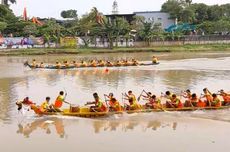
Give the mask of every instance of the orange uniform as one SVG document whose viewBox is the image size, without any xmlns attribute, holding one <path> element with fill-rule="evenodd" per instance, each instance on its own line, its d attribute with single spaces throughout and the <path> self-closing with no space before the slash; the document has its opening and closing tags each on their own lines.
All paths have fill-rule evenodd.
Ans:
<svg viewBox="0 0 230 152">
<path fill-rule="evenodd" d="M 97 100 L 95 104 L 98 108 L 99 112 L 106 112 L 107 110 L 107 108 L 105 104 L 99 99 L 100 100 Z"/>
<path fill-rule="evenodd" d="M 54 106 L 56 108 L 61 108 L 63 104 L 64 100 L 64 96 L 63 95 L 59 95 L 56 99 Z"/>
<path fill-rule="evenodd" d="M 205 102 L 204 102 L 200 100 L 199 99 L 196 105 L 198 105 L 196 106 L 202 108 L 206 106 Z"/>
<path fill-rule="evenodd" d="M 220 100 L 217 96 L 215 99 L 214 97 L 212 102 L 213 106 L 217 107 L 221 107 L 222 105 Z"/>
</svg>

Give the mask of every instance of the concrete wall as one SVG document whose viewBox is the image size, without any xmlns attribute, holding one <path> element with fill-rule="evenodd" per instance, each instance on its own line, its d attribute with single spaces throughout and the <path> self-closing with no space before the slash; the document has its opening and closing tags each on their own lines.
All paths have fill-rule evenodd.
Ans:
<svg viewBox="0 0 230 152">
<path fill-rule="evenodd" d="M 174 46 L 178 45 L 193 44 L 230 44 L 230 40 L 216 40 L 214 41 L 159 41 L 151 42 L 150 44 L 151 48 L 153 46 Z M 134 42 L 134 46 L 137 47 L 147 47 L 147 43 L 145 42 Z"/>
<path fill-rule="evenodd" d="M 138 16 L 142 16 L 144 17 L 146 22 L 152 22 L 153 24 L 157 23 L 161 23 L 163 29 L 165 29 L 174 24 L 175 24 L 175 20 L 171 19 L 170 20 L 170 15 L 167 13 L 156 11 L 148 11 L 150 12 L 146 11 L 148 12 L 134 12 L 134 14 L 136 14 Z"/>
</svg>

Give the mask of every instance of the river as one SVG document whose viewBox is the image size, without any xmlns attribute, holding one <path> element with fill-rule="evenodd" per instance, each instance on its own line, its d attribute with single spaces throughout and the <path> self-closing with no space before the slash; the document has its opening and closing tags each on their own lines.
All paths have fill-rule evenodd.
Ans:
<svg viewBox="0 0 230 152">
<path fill-rule="evenodd" d="M 199 95 L 206 86 L 210 91 L 215 92 L 221 89 L 230 91 L 230 53 L 221 52 L 213 53 L 200 53 L 190 52 L 188 53 L 126 53 L 67 55 L 28 56 L 18 57 L 0 57 L 0 135 L 1 151 L 8 152 L 18 151 L 26 152 L 28 151 L 39 152 L 43 150 L 60 152 L 65 151 L 89 151 L 114 152 L 129 151 L 138 152 L 142 150 L 147 152 L 158 151 L 166 152 L 170 151 L 181 152 L 205 151 L 214 152 L 219 151 L 224 152 L 228 152 L 230 148 L 230 141 L 228 140 L 230 132 L 230 110 L 209 111 L 182 112 L 134 114 L 115 115 L 108 118 L 94 119 L 87 119 L 57 116 L 55 117 L 40 117 L 36 116 L 30 111 L 24 111 L 23 114 L 17 111 L 15 102 L 29 96 L 31 100 L 39 104 L 44 101 L 46 96 L 50 96 L 53 101 L 61 90 L 67 92 L 66 100 L 77 105 L 83 105 L 85 102 L 94 100 L 92 94 L 97 91 L 103 100 L 103 95 L 112 92 L 122 102 L 122 93 L 132 90 L 138 97 L 142 90 L 150 91 L 159 96 L 163 92 L 170 90 L 175 93 L 179 94 L 183 90 L 189 89 Z M 150 66 L 109 68 L 92 68 L 65 70 L 32 70 L 23 66 L 23 61 L 35 59 L 40 62 L 54 63 L 58 60 L 87 60 L 94 59 L 115 60 L 123 58 L 135 58 L 143 62 L 149 62 L 153 54 L 160 58 L 161 64 Z"/>
</svg>

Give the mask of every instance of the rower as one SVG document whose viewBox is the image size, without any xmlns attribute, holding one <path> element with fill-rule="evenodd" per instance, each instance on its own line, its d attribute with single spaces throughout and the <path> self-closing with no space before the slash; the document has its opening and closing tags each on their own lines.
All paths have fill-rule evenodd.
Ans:
<svg viewBox="0 0 230 152">
<path fill-rule="evenodd" d="M 97 63 L 96 60 L 91 60 L 90 62 L 90 66 L 95 67 L 97 67 Z"/>
<path fill-rule="evenodd" d="M 172 97 L 172 93 L 170 91 L 166 91 L 164 96 L 164 93 L 161 93 L 163 97 L 164 97 L 168 100 L 166 101 L 171 101 Z"/>
<path fill-rule="evenodd" d="M 136 97 L 133 93 L 132 91 L 128 91 L 128 94 L 125 94 L 127 98 L 128 97 L 129 98 L 127 99 L 132 98 L 134 102 L 137 102 Z"/>
<path fill-rule="evenodd" d="M 46 100 L 41 104 L 40 109 L 41 112 L 52 112 L 52 109 L 50 103 L 49 105 L 50 99 L 50 97 L 46 97 Z"/>
<path fill-rule="evenodd" d="M 220 92 L 220 97 L 221 95 L 224 101 L 223 104 L 225 106 L 230 106 L 230 94 L 227 93 L 223 90 L 218 91 Z"/>
<path fill-rule="evenodd" d="M 57 61 L 56 64 L 56 68 L 59 68 L 57 69 L 61 68 L 61 63 Z"/>
<path fill-rule="evenodd" d="M 118 102 L 116 98 L 111 98 L 110 107 L 110 111 L 112 111 L 117 112 L 122 111 L 122 107 L 119 102 L 119 100 Z"/>
<path fill-rule="evenodd" d="M 212 93 L 206 88 L 203 89 L 204 94 L 203 98 L 204 96 L 205 100 L 204 102 L 205 102 L 207 106 L 211 106 L 211 104 L 213 100 Z"/>
<path fill-rule="evenodd" d="M 196 106 L 197 107 L 202 108 L 206 107 L 206 103 L 201 100 L 200 98 L 198 99 L 196 94 L 193 94 L 192 97 L 192 101 L 191 102 L 194 106 L 193 102 L 194 99 L 195 101 L 194 102 L 197 101 Z"/>
<path fill-rule="evenodd" d="M 170 102 L 168 102 L 170 101 L 166 102 L 166 107 L 169 108 L 182 108 L 183 106 L 183 105 L 180 99 L 178 98 L 177 97 L 175 94 L 173 94 Z"/>
<path fill-rule="evenodd" d="M 29 97 L 27 97 L 23 99 L 25 100 L 22 101 L 22 104 L 30 106 L 31 105 L 36 104 L 34 103 L 30 100 L 29 101 Z"/>
<path fill-rule="evenodd" d="M 45 66 L 43 62 L 41 62 L 39 66 L 40 68 L 44 68 Z"/>
<path fill-rule="evenodd" d="M 23 99 L 23 101 L 16 102 L 16 104 L 18 107 L 18 111 L 20 111 L 22 109 L 23 105 L 31 107 L 35 105 L 36 104 L 29 100 L 29 97 L 28 97 L 27 97 Z M 28 110 L 29 112 L 29 109 Z"/>
<path fill-rule="evenodd" d="M 128 91 L 128 92 L 129 93 L 124 95 L 128 98 L 124 98 L 129 101 L 129 105 L 127 110 L 134 110 L 141 109 L 141 105 L 139 104 L 138 103 L 136 98 L 132 91 Z"/>
<path fill-rule="evenodd" d="M 153 56 L 152 59 L 152 63 L 155 64 L 159 63 L 158 58 L 155 56 Z"/>
<path fill-rule="evenodd" d="M 87 62 L 82 60 L 81 63 L 82 68 L 83 67 L 87 67 L 88 64 L 86 63 Z"/>
<path fill-rule="evenodd" d="M 55 110 L 56 111 L 60 112 L 61 111 L 60 109 L 62 106 L 64 101 L 66 104 L 65 100 L 64 93 L 63 91 L 60 91 L 58 97 L 57 97 L 53 106 Z"/>
<path fill-rule="evenodd" d="M 161 107 L 161 100 L 160 99 L 155 96 L 157 95 L 152 95 L 150 98 L 148 103 L 146 103 L 146 107 L 149 108 L 153 109 L 157 109 Z"/>
<path fill-rule="evenodd" d="M 119 60 L 117 60 L 115 65 L 118 66 L 122 66 L 122 62 Z"/>
<path fill-rule="evenodd" d="M 113 66 L 113 63 L 109 62 L 111 61 L 106 61 L 106 66 L 110 67 Z"/>
<path fill-rule="evenodd" d="M 99 60 L 98 64 L 100 65 L 98 66 L 104 67 L 105 66 L 105 62 L 103 60 Z"/>
<path fill-rule="evenodd" d="M 187 107 L 198 107 L 202 108 L 206 106 L 205 101 L 204 103 L 201 99 L 200 101 L 200 97 L 199 99 L 195 93 L 191 95 L 190 102 L 190 106 Z"/>
<path fill-rule="evenodd" d="M 129 105 L 125 105 L 127 106 L 126 109 L 127 110 L 137 110 L 141 109 L 141 105 L 139 104 L 135 101 L 134 102 L 134 98 L 127 98 L 129 99 L 125 99 L 129 101 Z"/>
<path fill-rule="evenodd" d="M 72 65 L 75 67 L 79 67 L 79 65 L 76 61 L 72 61 Z"/>
<path fill-rule="evenodd" d="M 141 95 L 144 99 L 145 100 L 150 100 L 152 97 L 152 93 L 150 92 L 146 92 L 146 95 Z"/>
<path fill-rule="evenodd" d="M 218 97 L 217 94 L 213 93 L 215 94 L 212 94 L 213 99 L 211 103 L 212 106 L 217 107 L 221 107 L 222 105 L 221 106 L 221 101 Z"/>
<path fill-rule="evenodd" d="M 37 64 L 35 59 L 33 59 L 32 62 L 32 67 L 35 67 L 33 68 L 37 67 Z"/>
<path fill-rule="evenodd" d="M 91 106 L 90 109 L 91 112 L 106 112 L 107 111 L 107 107 L 106 106 L 99 97 L 97 93 L 94 93 L 93 96 L 95 101 L 93 102 L 87 102 L 86 105 L 90 105 L 94 104 L 94 106 Z"/>
<path fill-rule="evenodd" d="M 65 61 L 63 62 L 65 67 L 69 67 L 69 65 L 68 61 Z"/>
<path fill-rule="evenodd" d="M 136 59 L 132 59 L 132 61 L 131 59 L 132 65 L 137 66 L 139 64 L 137 60 Z"/>
<path fill-rule="evenodd" d="M 191 92 L 188 88 L 186 91 L 182 92 L 182 95 L 186 100 L 184 104 L 185 107 L 189 107 L 194 106 L 194 104 L 193 106 L 191 102 L 192 94 Z"/>
</svg>

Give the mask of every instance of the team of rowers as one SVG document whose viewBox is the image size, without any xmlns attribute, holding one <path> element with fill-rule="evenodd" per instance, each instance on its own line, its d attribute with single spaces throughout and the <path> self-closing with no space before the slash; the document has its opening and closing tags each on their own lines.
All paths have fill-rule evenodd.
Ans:
<svg viewBox="0 0 230 152">
<path fill-rule="evenodd" d="M 207 107 L 213 107 L 230 106 L 230 94 L 225 92 L 224 90 L 220 90 L 217 94 L 215 93 L 212 94 L 207 88 L 203 88 L 203 94 L 199 97 L 194 93 L 189 90 L 182 92 L 181 97 L 183 96 L 186 99 L 184 103 L 180 100 L 182 99 L 175 94 L 174 94 L 167 90 L 166 93 L 161 93 L 161 97 L 157 97 L 150 92 L 143 91 L 137 99 L 131 90 L 128 93 L 122 94 L 122 100 L 129 101 L 126 103 L 125 101 L 123 105 L 114 97 L 113 92 L 108 95 L 103 95 L 106 97 L 106 101 L 104 103 L 96 92 L 93 94 L 94 100 L 93 102 L 88 102 L 84 105 L 90 106 L 90 112 L 106 112 L 108 111 L 113 112 L 117 112 L 129 110 L 153 109 L 159 109 L 163 110 L 166 108 L 173 108 L 194 107 L 198 107 L 202 108 Z M 40 112 L 60 112 L 64 102 L 65 103 L 72 105 L 64 100 L 66 96 L 63 91 L 61 91 L 53 104 L 50 104 L 50 97 L 46 97 L 45 101 L 39 106 L 37 106 Z M 19 107 L 18 111 L 21 109 L 22 104 L 33 106 L 36 105 L 26 97 L 23 101 L 17 104 Z M 139 102 L 141 97 L 146 101 L 145 105 L 141 105 Z M 166 103 L 164 104 L 161 103 L 163 97 L 166 99 Z M 222 102 L 219 97 L 224 98 Z"/>
<path fill-rule="evenodd" d="M 87 62 L 87 61 L 82 60 L 79 62 L 75 61 L 69 62 L 65 60 L 63 63 L 57 61 L 55 65 L 52 65 L 52 67 L 60 68 L 77 67 L 101 67 L 108 66 L 106 67 L 119 66 L 136 66 L 140 64 L 136 59 L 126 60 L 128 59 L 120 59 L 122 60 L 113 61 L 115 62 L 110 61 L 100 60 L 91 60 Z M 51 65 L 45 65 L 44 62 L 39 63 L 38 64 L 34 58 L 31 65 L 31 66 L 37 68 L 44 68 L 48 66 L 48 67 Z M 157 57 L 153 56 L 152 59 L 152 63 L 155 64 L 159 63 Z"/>
</svg>

